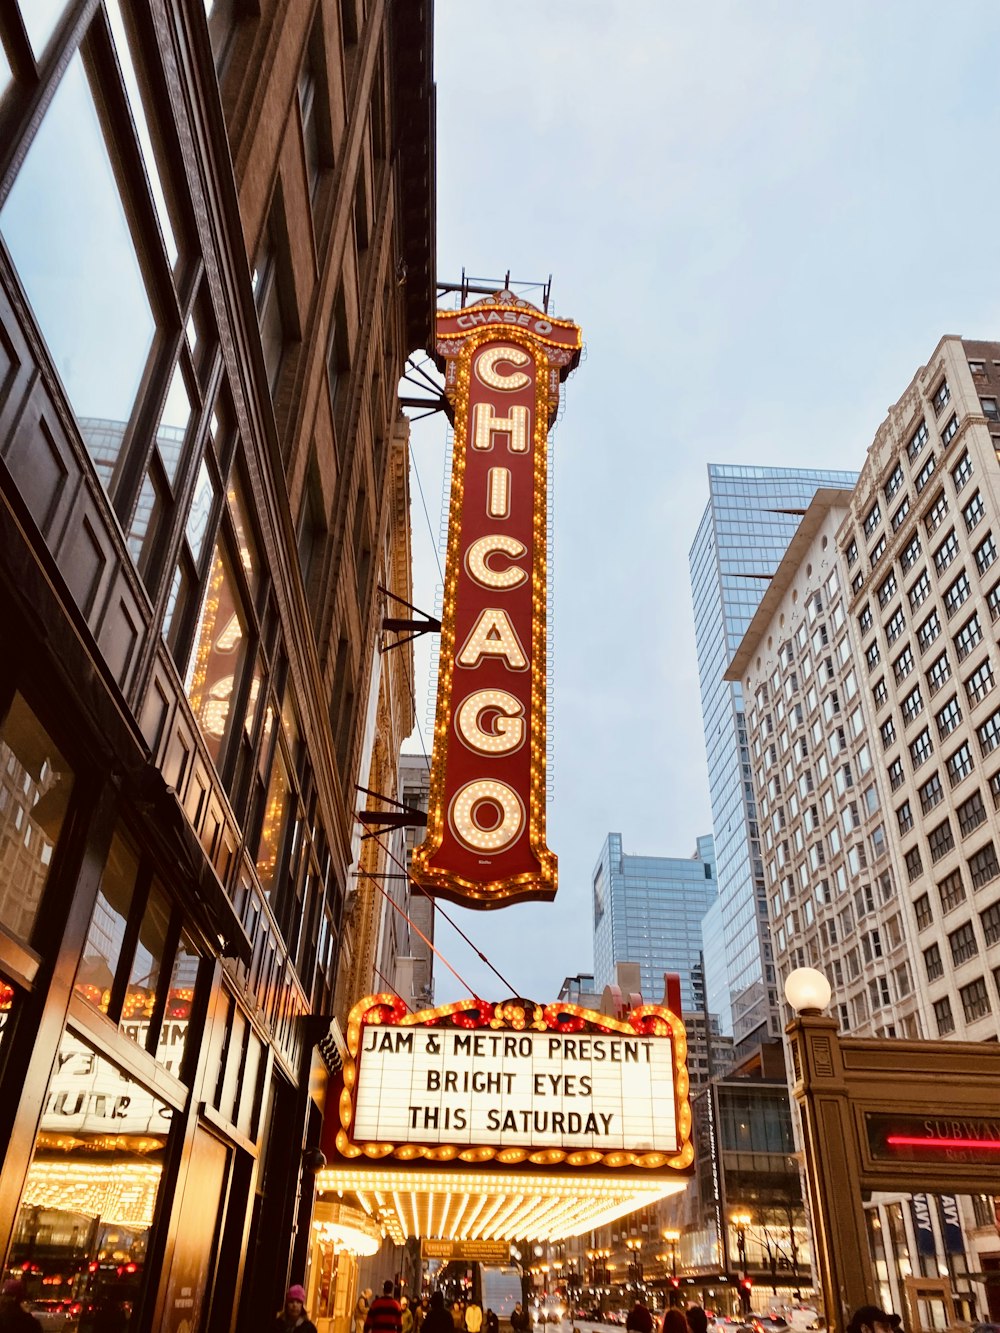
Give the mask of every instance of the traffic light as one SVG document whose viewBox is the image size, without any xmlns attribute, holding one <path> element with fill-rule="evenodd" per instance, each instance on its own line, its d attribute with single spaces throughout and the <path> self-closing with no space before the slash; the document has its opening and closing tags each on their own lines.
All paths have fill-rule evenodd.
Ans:
<svg viewBox="0 0 1000 1333">
<path fill-rule="evenodd" d="M 679 1288 L 680 1284 L 680 1279 L 673 1275 L 670 1279 L 671 1287 L 675 1289 Z"/>
<path fill-rule="evenodd" d="M 752 1278 L 748 1276 L 741 1279 L 741 1286 L 748 1291 L 752 1288 L 753 1282 Z"/>
</svg>

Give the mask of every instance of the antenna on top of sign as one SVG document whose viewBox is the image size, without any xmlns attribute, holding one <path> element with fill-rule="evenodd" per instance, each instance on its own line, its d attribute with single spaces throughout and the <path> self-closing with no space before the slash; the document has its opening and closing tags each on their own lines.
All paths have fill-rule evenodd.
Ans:
<svg viewBox="0 0 1000 1333">
<path fill-rule="evenodd" d="M 502 278 L 472 277 L 462 267 L 460 282 L 438 281 L 437 292 L 439 297 L 455 293 L 459 298 L 459 309 L 468 305 L 470 297 L 492 297 L 501 292 L 515 292 L 522 297 L 530 293 L 541 293 L 541 309 L 545 314 L 549 314 L 552 282 L 552 274 L 545 280 L 511 280 L 511 270 L 507 270 Z"/>
</svg>

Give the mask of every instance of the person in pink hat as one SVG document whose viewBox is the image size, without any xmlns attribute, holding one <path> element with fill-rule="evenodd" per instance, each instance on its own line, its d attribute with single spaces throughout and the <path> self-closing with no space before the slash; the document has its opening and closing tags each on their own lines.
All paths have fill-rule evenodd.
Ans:
<svg viewBox="0 0 1000 1333">
<path fill-rule="evenodd" d="M 316 1327 L 308 1317 L 305 1307 L 305 1291 L 302 1285 L 294 1284 L 287 1289 L 284 1310 L 278 1314 L 275 1323 L 275 1333 L 301 1333 L 317 1333 Z"/>
</svg>

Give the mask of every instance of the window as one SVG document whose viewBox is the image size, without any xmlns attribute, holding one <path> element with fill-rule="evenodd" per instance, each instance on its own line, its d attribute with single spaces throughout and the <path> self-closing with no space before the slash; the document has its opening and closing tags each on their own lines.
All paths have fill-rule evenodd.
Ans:
<svg viewBox="0 0 1000 1333">
<path fill-rule="evenodd" d="M 286 328 L 286 293 L 288 282 L 285 273 L 287 246 L 281 244 L 278 223 L 281 213 L 280 202 L 276 199 L 272 217 L 265 230 L 252 273 L 252 284 L 269 387 L 272 395 L 276 392 L 289 334 Z"/>
<path fill-rule="evenodd" d="M 184 686 L 195 717 L 213 759 L 218 765 L 222 759 L 227 739 L 232 732 L 236 710 L 230 704 L 240 697 L 242 676 L 246 657 L 248 623 L 238 588 L 238 583 L 221 534 L 214 550 L 210 575 L 206 584 L 184 680 Z"/>
<path fill-rule="evenodd" d="M 971 585 L 967 574 L 963 571 L 945 591 L 944 598 L 946 613 L 950 618 L 970 595 Z"/>
<path fill-rule="evenodd" d="M 916 582 L 910 589 L 908 595 L 910 605 L 912 610 L 916 610 L 929 596 L 931 588 L 929 576 L 925 569 Z"/>
<path fill-rule="evenodd" d="M 935 412 L 939 414 L 950 400 L 950 391 L 948 383 L 944 378 L 940 383 L 932 395 L 932 402 Z"/>
<path fill-rule="evenodd" d="M 884 533 L 879 539 L 875 546 L 872 550 L 870 556 L 870 564 L 873 569 L 883 556 L 887 547 L 887 540 Z"/>
<path fill-rule="evenodd" d="M 961 836 L 964 838 L 986 821 L 986 808 L 981 794 L 977 790 L 965 801 L 960 804 L 956 810 Z"/>
<path fill-rule="evenodd" d="M 904 574 L 912 568 L 922 551 L 921 541 L 918 533 L 914 533 L 909 542 L 902 552 L 900 558 L 901 567 Z"/>
<path fill-rule="evenodd" d="M 858 546 L 856 541 L 852 539 L 846 550 L 846 554 L 847 562 L 849 567 L 853 566 L 856 562 L 858 557 Z"/>
<path fill-rule="evenodd" d="M 936 1023 L 938 1036 L 943 1037 L 955 1031 L 955 1024 L 949 999 L 947 996 L 934 1002 L 933 1007 Z"/>
<path fill-rule="evenodd" d="M 947 654 L 945 651 L 932 663 L 928 670 L 927 677 L 930 690 L 932 695 L 936 693 L 951 676 L 951 670 Z"/>
<path fill-rule="evenodd" d="M 904 778 L 904 773 L 901 759 L 895 758 L 888 767 L 887 772 L 890 782 L 891 788 L 894 792 L 903 784 Z"/>
<path fill-rule="evenodd" d="M 970 706 L 974 706 L 984 698 L 994 687 L 995 682 L 990 660 L 987 658 L 971 675 L 965 682 L 965 686 Z"/>
<path fill-rule="evenodd" d="M 913 905 L 917 924 L 919 931 L 927 928 L 934 922 L 928 893 L 922 893 L 915 899 Z"/>
<path fill-rule="evenodd" d="M 943 821 L 928 833 L 928 842 L 932 863 L 937 863 L 946 853 L 954 848 L 955 843 L 949 819 Z"/>
<path fill-rule="evenodd" d="M 983 724 L 977 728 L 977 735 L 979 740 L 981 752 L 984 757 L 1000 746 L 1000 709 Z"/>
<path fill-rule="evenodd" d="M 920 787 L 918 793 L 923 814 L 927 814 L 945 798 L 939 773 L 936 773 Z"/>
<path fill-rule="evenodd" d="M 893 718 L 890 716 L 880 727 L 880 733 L 883 750 L 890 748 L 896 739 L 896 733 Z"/>
<path fill-rule="evenodd" d="M 896 815 L 900 833 L 904 834 L 910 831 L 913 827 L 914 820 L 909 800 L 904 802 L 896 811 Z"/>
<path fill-rule="evenodd" d="M 920 687 L 916 686 L 902 701 L 901 709 L 905 725 L 909 725 L 923 710 L 923 702 Z"/>
<path fill-rule="evenodd" d="M 880 607 L 884 609 L 888 603 L 895 594 L 897 590 L 897 585 L 894 572 L 890 571 L 886 578 L 880 586 L 878 590 L 878 598 Z"/>
<path fill-rule="evenodd" d="M 946 761 L 946 769 L 948 773 L 950 786 L 954 787 L 973 771 L 973 762 L 971 748 L 968 742 L 964 742 Z"/>
<path fill-rule="evenodd" d="M 40 911 L 56 846 L 58 842 L 74 780 L 73 773 L 23 696 L 17 693 L 0 727 L 0 920 L 0 925 L 18 938 L 29 943 Z"/>
<path fill-rule="evenodd" d="M 1000 617 L 1000 582 L 991 589 L 987 595 L 987 601 L 991 617 L 994 622 Z"/>
<path fill-rule="evenodd" d="M 922 467 L 914 480 L 914 487 L 917 494 L 921 493 L 928 483 L 935 470 L 936 464 L 935 454 L 931 453 L 926 459 Z"/>
<path fill-rule="evenodd" d="M 989 782 L 991 794 L 992 795 L 995 809 L 1000 809 L 1000 771 L 990 777 Z"/>
<path fill-rule="evenodd" d="M 928 535 L 937 530 L 948 512 L 948 501 L 942 490 L 925 517 L 925 527 Z"/>
<path fill-rule="evenodd" d="M 929 435 L 926 423 L 923 419 L 919 426 L 911 438 L 907 447 L 907 453 L 908 457 L 911 462 L 918 456 L 927 442 Z"/>
<path fill-rule="evenodd" d="M 880 661 L 880 650 L 877 640 L 873 640 L 865 652 L 866 663 L 869 671 L 873 670 L 877 666 Z"/>
<path fill-rule="evenodd" d="M 985 512 L 985 508 L 980 491 L 977 489 L 968 503 L 964 507 L 962 511 L 967 530 L 971 532 L 983 518 Z"/>
<path fill-rule="evenodd" d="M 927 978 L 929 982 L 936 980 L 944 975 L 944 967 L 939 945 L 935 943 L 928 948 L 924 950 L 923 954 Z"/>
<path fill-rule="evenodd" d="M 958 543 L 956 531 L 953 526 L 945 540 L 935 551 L 933 557 L 936 570 L 940 575 L 951 564 L 958 552 Z"/>
<path fill-rule="evenodd" d="M 881 512 L 877 500 L 872 506 L 864 520 L 863 526 L 864 536 L 866 540 L 870 538 L 881 520 Z"/>
<path fill-rule="evenodd" d="M 904 496 L 903 500 L 892 516 L 891 524 L 893 532 L 897 531 L 905 520 L 909 512 L 910 507 L 909 498 Z"/>
<path fill-rule="evenodd" d="M 909 882 L 912 883 L 919 877 L 922 872 L 922 862 L 919 847 L 913 847 L 905 853 L 904 860 Z"/>
<path fill-rule="evenodd" d="M 997 859 L 994 843 L 990 841 L 970 858 L 968 864 L 974 889 L 978 889 L 1000 875 L 1000 864 Z"/>
<path fill-rule="evenodd" d="M 863 587 L 864 579 L 863 573 L 859 571 L 853 578 L 851 581 L 851 589 L 853 594 L 857 594 L 861 589 Z"/>
<path fill-rule="evenodd" d="M 866 636 L 872 629 L 873 622 L 870 604 L 866 603 L 858 617 L 859 632 L 862 637 Z"/>
<path fill-rule="evenodd" d="M 961 491 L 973 474 L 973 466 L 967 451 L 965 451 L 959 461 L 952 469 L 952 475 L 957 492 Z"/>
<path fill-rule="evenodd" d="M 939 635 L 941 630 L 941 624 L 938 614 L 935 610 L 927 618 L 917 629 L 917 638 L 921 652 L 925 651 Z"/>
<path fill-rule="evenodd" d="M 943 445 L 947 446 L 956 435 L 958 430 L 957 416 L 953 414 L 942 432 L 941 437 Z"/>
<path fill-rule="evenodd" d="M 956 635 L 954 640 L 958 661 L 963 662 L 982 640 L 982 631 L 977 615 L 973 615 Z"/>
<path fill-rule="evenodd" d="M 912 765 L 915 771 L 930 757 L 934 750 L 929 731 L 926 727 L 910 745 L 909 749 Z"/>
<path fill-rule="evenodd" d="M 915 660 L 911 648 L 908 646 L 895 660 L 893 664 L 893 670 L 897 683 L 901 683 L 912 671 L 915 665 Z"/>
<path fill-rule="evenodd" d="M 980 920 L 986 944 L 990 945 L 1000 942 L 1000 899 L 980 914 Z"/>
<path fill-rule="evenodd" d="M 946 914 L 965 901 L 966 893 L 960 870 L 955 870 L 937 884 L 942 911 Z"/>
<path fill-rule="evenodd" d="M 898 608 L 890 619 L 885 628 L 888 644 L 891 645 L 899 639 L 905 628 L 905 619 L 903 613 L 902 608 Z"/>
<path fill-rule="evenodd" d="M 903 470 L 901 464 L 897 462 L 885 485 L 884 490 L 885 497 L 887 501 L 891 501 L 902 485 L 904 477 Z"/>
<path fill-rule="evenodd" d="M 973 375 L 981 375 L 985 374 L 985 361 L 976 359 L 970 359 L 968 363 L 970 371 Z"/>
<path fill-rule="evenodd" d="M 990 531 L 974 552 L 977 568 L 981 576 L 985 573 L 997 559 L 997 549 Z"/>
<path fill-rule="evenodd" d="M 876 684 L 873 690 L 873 699 L 876 709 L 880 709 L 886 704 L 888 699 L 886 683 L 883 676 Z"/>
<path fill-rule="evenodd" d="M 948 702 L 935 716 L 939 737 L 943 739 L 954 731 L 962 721 L 962 713 L 956 694 Z"/>
<path fill-rule="evenodd" d="M 114 118 L 95 102 L 91 79 L 101 80 L 88 55 L 79 50 L 71 57 L 0 212 L 0 229 L 72 407 L 79 417 L 128 424 L 154 354 L 157 326 L 143 246 L 137 244 L 130 221 L 137 213 L 132 199 L 124 198 L 119 187 L 121 148 L 105 129 Z M 118 476 L 121 452 L 129 432 L 122 429 L 111 448 L 97 450 L 83 433 L 102 481 L 109 489 Z M 114 256 L 114 300 L 107 300 L 108 255 Z M 147 163 L 150 180 L 158 175 L 152 159 Z M 133 108 L 136 123 L 144 115 L 142 105 Z M 24 14 L 39 7 L 30 3 L 20 6 Z M 130 53 L 124 49 L 120 54 L 123 65 Z"/>
<path fill-rule="evenodd" d="M 984 978 L 980 977 L 967 985 L 959 988 L 959 996 L 961 1000 L 966 1021 L 970 1023 L 988 1015 L 991 1011 L 990 1004 Z"/>
</svg>

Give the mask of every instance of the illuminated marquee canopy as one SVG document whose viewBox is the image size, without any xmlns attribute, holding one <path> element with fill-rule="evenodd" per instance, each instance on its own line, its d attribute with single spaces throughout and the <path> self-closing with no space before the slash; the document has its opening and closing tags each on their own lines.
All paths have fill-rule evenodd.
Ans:
<svg viewBox="0 0 1000 1333">
<path fill-rule="evenodd" d="M 661 1006 L 641 1006 L 621 1021 L 569 1004 L 538 1005 L 521 999 L 494 1004 L 475 999 L 412 1014 L 394 996 L 382 994 L 364 998 L 351 1012 L 336 1123 L 329 1107 L 325 1129 L 329 1167 L 320 1174 L 320 1189 L 352 1190 L 397 1240 L 414 1235 L 490 1240 L 574 1235 L 680 1189 L 693 1164 L 684 1027 L 679 1018 Z"/>
<path fill-rule="evenodd" d="M 576 324 L 548 316 L 506 290 L 459 311 L 437 312 L 436 351 L 445 371 L 445 390 L 454 407 L 455 435 L 437 708 L 426 840 L 414 853 L 410 875 L 430 892 L 474 907 L 496 907 L 515 900 L 554 898 L 557 882 L 557 858 L 547 849 L 545 824 L 547 508 L 547 433 L 558 407 L 560 382 L 578 363 L 582 337 Z"/>
</svg>

